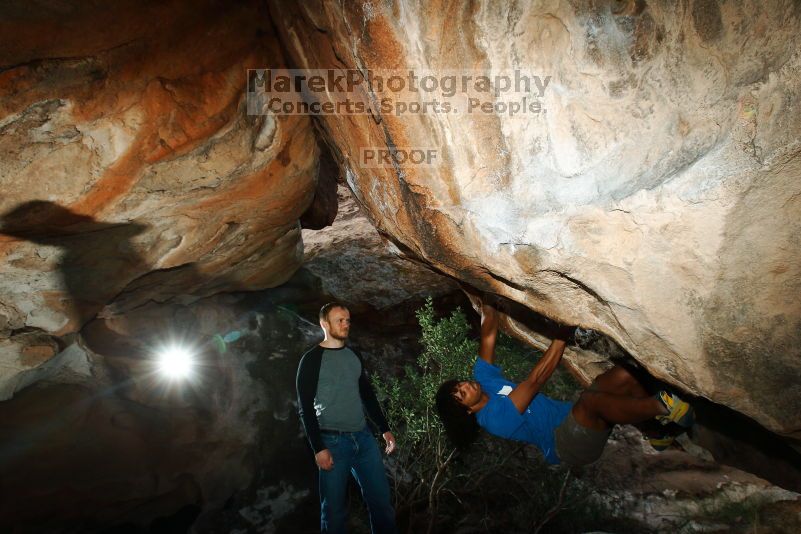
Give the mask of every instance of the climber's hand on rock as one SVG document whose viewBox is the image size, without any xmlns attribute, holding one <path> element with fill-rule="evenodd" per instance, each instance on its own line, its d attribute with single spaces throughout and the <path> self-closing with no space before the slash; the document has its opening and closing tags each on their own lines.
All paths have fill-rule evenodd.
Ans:
<svg viewBox="0 0 801 534">
<path fill-rule="evenodd" d="M 574 333 L 577 327 L 570 325 L 559 325 L 554 332 L 553 339 L 569 342 L 573 340 Z"/>
</svg>

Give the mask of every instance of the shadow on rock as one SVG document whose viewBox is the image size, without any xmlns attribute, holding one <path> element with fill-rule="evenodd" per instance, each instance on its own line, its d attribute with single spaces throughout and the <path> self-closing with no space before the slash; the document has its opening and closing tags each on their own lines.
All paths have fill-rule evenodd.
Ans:
<svg viewBox="0 0 801 534">
<path fill-rule="evenodd" d="M 50 201 L 35 200 L 21 204 L 0 216 L 0 234 L 58 249 L 55 261 L 66 294 L 59 303 L 52 303 L 53 307 L 61 308 L 70 320 L 64 333 L 77 331 L 134 278 L 140 275 L 146 268 L 145 262 L 134 246 L 133 238 L 143 232 L 148 226 L 137 223 L 113 223 L 97 221 L 93 217 L 77 213 Z"/>
</svg>

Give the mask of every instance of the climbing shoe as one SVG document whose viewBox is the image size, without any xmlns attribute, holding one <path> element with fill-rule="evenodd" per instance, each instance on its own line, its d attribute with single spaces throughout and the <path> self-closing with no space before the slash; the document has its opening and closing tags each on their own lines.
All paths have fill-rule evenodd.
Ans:
<svg viewBox="0 0 801 534">
<path fill-rule="evenodd" d="M 675 440 L 675 436 L 671 434 L 662 434 L 658 435 L 648 436 L 648 440 L 651 446 L 657 451 L 663 451 L 669 448 L 673 444 Z"/>
<path fill-rule="evenodd" d="M 674 393 L 662 390 L 656 396 L 668 411 L 668 414 L 655 417 L 664 425 L 673 422 L 685 428 L 690 428 L 694 423 L 694 411 L 690 404 L 682 400 Z"/>
</svg>

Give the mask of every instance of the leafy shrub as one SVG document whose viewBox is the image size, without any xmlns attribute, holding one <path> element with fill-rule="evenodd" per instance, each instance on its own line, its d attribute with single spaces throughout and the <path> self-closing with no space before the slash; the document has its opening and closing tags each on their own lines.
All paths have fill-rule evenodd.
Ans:
<svg viewBox="0 0 801 534">
<path fill-rule="evenodd" d="M 479 441 L 468 452 L 458 453 L 448 441 L 434 405 L 434 396 L 440 384 L 449 378 L 470 378 L 479 343 L 470 337 L 470 327 L 463 312 L 459 308 L 446 317 L 437 320 L 430 298 L 417 313 L 423 350 L 414 365 L 407 365 L 401 378 L 373 378 L 379 395 L 386 399 L 388 418 L 397 438 L 398 450 L 390 459 L 390 472 L 394 489 L 395 506 L 402 525 L 406 526 L 408 532 L 435 531 L 483 532 L 503 529 L 512 532 L 536 532 L 547 522 L 551 530 L 573 531 L 585 522 L 597 527 L 602 512 L 589 504 L 589 489 L 572 477 L 565 467 L 547 465 L 535 447 L 495 438 L 483 431 Z M 519 381 L 529 373 L 539 355 L 501 333 L 496 352 L 496 362 L 502 366 L 510 379 Z M 580 390 L 567 373 L 556 371 L 544 393 L 560 399 L 575 397 Z M 557 513 L 571 507 L 575 513 Z"/>
</svg>

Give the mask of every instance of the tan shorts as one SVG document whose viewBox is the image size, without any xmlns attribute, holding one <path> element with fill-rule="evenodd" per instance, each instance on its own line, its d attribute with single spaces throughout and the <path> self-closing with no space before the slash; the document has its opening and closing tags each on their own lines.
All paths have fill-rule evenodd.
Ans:
<svg viewBox="0 0 801 534">
<path fill-rule="evenodd" d="M 556 452 L 562 462 L 575 466 L 579 466 L 589 464 L 597 460 L 601 455 L 607 440 L 611 432 L 611 428 L 602 431 L 586 428 L 577 423 L 571 411 L 554 433 L 555 437 Z"/>
</svg>

